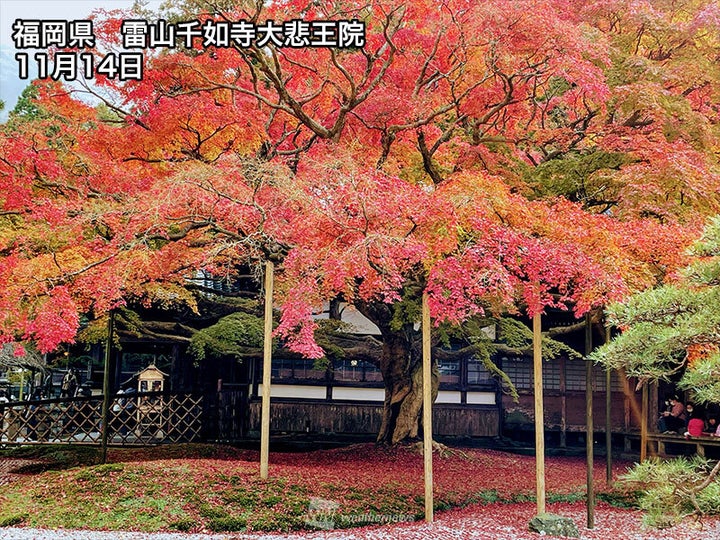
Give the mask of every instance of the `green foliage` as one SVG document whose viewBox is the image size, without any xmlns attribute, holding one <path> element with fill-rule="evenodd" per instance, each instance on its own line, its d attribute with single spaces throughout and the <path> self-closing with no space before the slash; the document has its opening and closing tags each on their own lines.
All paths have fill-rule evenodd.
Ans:
<svg viewBox="0 0 720 540">
<path fill-rule="evenodd" d="M 720 515 L 720 482 L 715 475 L 717 471 L 712 471 L 707 459 L 697 456 L 691 458 L 682 457 L 670 460 L 650 459 L 638 464 L 620 480 L 628 487 L 642 490 L 639 499 L 639 507 L 645 511 L 644 523 L 657 528 L 671 527 L 691 515 Z M 713 475 L 712 480 L 707 482 L 709 475 Z"/>
<path fill-rule="evenodd" d="M 520 321 L 509 318 L 503 318 L 498 320 L 499 328 L 499 340 L 511 348 L 521 351 L 526 350 L 532 346 L 533 337 L 532 330 Z M 552 360 L 564 355 L 572 359 L 581 359 L 582 355 L 570 347 L 561 342 L 545 336 L 543 336 L 541 342 L 543 359 L 548 360 Z"/>
<path fill-rule="evenodd" d="M 85 327 L 81 329 L 78 333 L 77 341 L 88 344 L 106 343 L 108 335 L 108 314 L 102 316 L 88 321 Z M 139 337 L 142 336 L 142 319 L 138 313 L 128 308 L 120 308 L 115 311 L 115 327 L 121 327 L 128 332 L 133 334 Z M 118 333 L 115 332 L 113 338 L 113 346 L 122 349 Z"/>
<path fill-rule="evenodd" d="M 500 346 L 505 346 L 501 349 L 507 354 L 525 355 L 530 353 L 532 347 L 533 335 L 531 329 L 520 321 L 512 318 L 496 318 L 474 317 L 457 326 L 442 323 L 435 332 L 441 343 L 448 347 L 453 341 L 459 340 L 469 344 L 472 356 L 471 361 L 481 362 L 488 371 L 501 382 L 504 391 L 516 401 L 520 400 L 517 391 L 512 381 L 495 363 L 492 359 L 496 354 Z M 543 356 L 545 360 L 552 360 L 564 356 L 574 359 L 582 359 L 582 355 L 570 347 L 561 342 L 544 335 L 541 342 Z M 498 333 L 497 338 L 499 346 L 483 330 L 494 324 Z"/>
<path fill-rule="evenodd" d="M 30 83 L 22 92 L 17 102 L 15 107 L 10 113 L 10 118 L 9 122 L 11 125 L 20 121 L 35 121 L 47 117 L 47 113 L 37 105 L 37 99 L 39 94 L 36 86 Z"/>
<path fill-rule="evenodd" d="M 241 357 L 248 347 L 258 348 L 263 346 L 264 324 L 262 319 L 253 315 L 237 312 L 222 318 L 215 324 L 194 334 L 191 339 L 189 351 L 199 361 L 226 356 Z"/>
<path fill-rule="evenodd" d="M 629 489 L 622 485 L 618 486 L 616 485 L 614 489 L 610 491 L 597 493 L 597 499 L 617 508 L 630 509 L 639 508 L 639 501 L 644 492 L 637 489 Z"/>
<path fill-rule="evenodd" d="M 500 325 L 500 329 L 506 324 L 504 319 L 500 319 L 481 317 L 473 317 L 459 325 L 441 324 L 435 332 L 441 343 L 448 347 L 455 340 L 460 340 L 470 344 L 472 351 L 472 357 L 470 361 L 480 362 L 488 372 L 499 380 L 504 391 L 516 401 L 520 400 L 519 395 L 511 379 L 495 363 L 492 359 L 493 355 L 497 352 L 497 348 L 488 334 L 483 331 L 488 327 L 494 325 Z M 515 326 L 511 323 L 507 323 L 509 338 L 513 340 Z"/>
<path fill-rule="evenodd" d="M 573 503 L 584 502 L 587 497 L 585 493 L 549 493 L 546 498 L 546 502 L 551 503 Z"/>
<path fill-rule="evenodd" d="M 393 304 L 393 315 L 390 326 L 393 331 L 401 331 L 405 325 L 414 323 L 420 321 L 422 316 L 421 293 L 414 294 L 410 291 L 411 287 L 405 287 L 403 296 L 401 300 Z"/>
<path fill-rule="evenodd" d="M 625 155 L 620 153 L 597 150 L 589 153 L 570 153 L 559 159 L 548 160 L 535 167 L 526 169 L 526 181 L 537 191 L 540 196 L 564 196 L 570 200 L 581 201 L 588 205 L 597 204 L 599 200 L 605 201 L 611 193 L 607 193 L 609 171 L 618 169 L 631 160 Z"/>
<path fill-rule="evenodd" d="M 317 326 L 314 333 L 314 336 L 317 343 L 325 352 L 325 356 L 314 361 L 314 369 L 323 370 L 327 369 L 331 364 L 333 360 L 345 358 L 345 350 L 340 346 L 334 343 L 331 338 L 339 336 L 350 332 L 351 330 L 348 324 L 336 319 L 322 319 L 315 321 Z"/>
<path fill-rule="evenodd" d="M 684 374 L 680 383 L 681 388 L 692 390 L 694 400 L 699 403 L 717 403 L 720 396 L 720 353 L 716 353 L 705 358 L 699 359 L 694 362 L 691 369 L 687 369 Z"/>
<path fill-rule="evenodd" d="M 502 498 L 496 489 L 492 489 L 490 490 L 484 490 L 476 494 L 476 495 L 473 499 L 483 503 L 490 504 L 500 502 L 502 502 Z"/>
<path fill-rule="evenodd" d="M 93 467 L 83 469 L 78 472 L 75 477 L 78 480 L 88 481 L 106 477 L 115 472 L 121 472 L 125 467 L 119 463 L 110 463 L 108 464 L 104 464 Z"/>
<path fill-rule="evenodd" d="M 705 229 L 702 236 L 692 247 L 692 253 L 699 257 L 716 257 L 720 256 L 720 216 L 716 216 L 710 220 L 709 224 Z"/>
<path fill-rule="evenodd" d="M 683 367 L 685 363 L 687 347 L 694 343 L 703 326 L 714 320 L 720 322 L 718 315 L 714 313 L 706 313 L 706 303 L 713 301 L 718 292 L 691 292 L 675 286 L 667 286 L 633 296 L 626 304 L 611 306 L 607 312 L 610 323 L 628 328 L 609 344 L 594 352 L 592 359 L 614 369 L 624 368 L 628 375 L 654 380 L 667 379 Z"/>
<path fill-rule="evenodd" d="M 275 513 L 271 511 L 255 513 L 248 517 L 247 524 L 252 530 L 259 531 L 283 531 L 298 530 L 307 527 L 305 521 L 301 516 L 292 514 Z"/>
<path fill-rule="evenodd" d="M 519 395 L 515 386 L 510 377 L 493 362 L 489 356 L 481 356 L 480 359 L 484 366 L 490 374 L 496 377 L 500 380 L 503 390 L 509 395 L 510 395 L 515 402 L 519 402 Z"/>
<path fill-rule="evenodd" d="M 720 481 L 715 481 L 708 485 L 709 486 L 697 494 L 697 500 L 700 507 L 706 514 L 713 515 L 720 515 Z"/>
<path fill-rule="evenodd" d="M 228 517 L 228 513 L 225 509 L 218 507 L 206 503 L 202 503 L 199 509 L 199 514 L 203 517 L 211 519 L 219 519 Z"/>
<path fill-rule="evenodd" d="M 302 528 L 305 524 L 302 518 L 307 511 L 309 502 L 302 487 L 294 485 L 286 486 L 283 479 L 260 482 L 249 481 L 245 478 L 232 477 L 226 480 L 235 486 L 220 492 L 219 496 L 224 506 L 219 507 L 204 503 L 199 506 L 199 514 L 209 519 L 207 527 L 214 531 L 238 531 L 247 529 L 267 531 L 274 530 L 288 531 Z M 282 504 L 282 511 L 276 511 L 275 507 Z"/>
<path fill-rule="evenodd" d="M 107 338 L 107 318 L 101 318 L 99 319 L 94 319 L 89 321 L 87 325 L 78 332 L 77 339 L 78 342 L 88 344 L 103 343 Z"/>
<path fill-rule="evenodd" d="M 20 513 L 18 514 L 12 514 L 5 517 L 0 517 L 0 527 L 11 527 L 23 523 L 28 517 L 26 513 Z"/>
<path fill-rule="evenodd" d="M 521 349 L 527 347 L 528 345 L 532 345 L 532 332 L 523 324 L 515 319 L 503 318 L 498 321 L 501 341 L 508 345 L 509 347 Z"/>
<path fill-rule="evenodd" d="M 552 76 L 548 82 L 548 88 L 546 94 L 538 98 L 539 101 L 546 102 L 552 98 L 563 95 L 572 88 L 571 84 L 564 77 Z"/>
<path fill-rule="evenodd" d="M 249 506 L 257 503 L 257 494 L 244 488 L 240 487 L 233 490 L 228 490 L 222 494 L 222 500 L 227 503 L 233 503 L 242 506 Z"/>
<path fill-rule="evenodd" d="M 519 355 L 528 354 L 532 347 L 533 337 L 532 330 L 520 321 L 510 318 L 502 318 L 497 320 L 499 342 L 505 345 Z M 552 360 L 564 355 L 572 359 L 581 359 L 582 355 L 563 343 L 543 335 L 541 340 L 542 354 L 545 360 Z M 480 356 L 484 366 L 488 371 L 501 380 L 504 390 L 517 402 L 519 398 L 516 388 L 509 377 L 493 363 L 489 356 Z"/>
<path fill-rule="evenodd" d="M 118 112 L 112 109 L 105 104 L 100 102 L 95 108 L 97 113 L 98 119 L 104 122 L 113 123 L 118 123 L 124 120 L 123 119 Z"/>
<path fill-rule="evenodd" d="M 451 324 L 446 322 L 441 323 L 436 330 L 434 328 L 434 334 L 444 346 L 449 346 L 453 340 L 461 340 L 468 343 L 480 345 L 485 347 L 489 354 L 494 353 L 491 339 L 483 330 L 498 323 L 496 318 L 480 317 L 476 316 L 468 319 L 460 325 Z M 477 354 L 483 354 L 479 350 Z"/>
<path fill-rule="evenodd" d="M 198 314 L 198 310 L 197 301 L 193 293 L 186 288 L 175 284 L 166 282 L 161 284 L 157 283 L 149 284 L 145 287 L 146 302 L 166 311 L 187 307 L 191 309 L 193 313 Z"/>
<path fill-rule="evenodd" d="M 169 523 L 168 528 L 183 532 L 187 532 L 198 526 L 196 521 L 192 519 L 188 518 L 182 518 L 173 522 Z"/>
</svg>

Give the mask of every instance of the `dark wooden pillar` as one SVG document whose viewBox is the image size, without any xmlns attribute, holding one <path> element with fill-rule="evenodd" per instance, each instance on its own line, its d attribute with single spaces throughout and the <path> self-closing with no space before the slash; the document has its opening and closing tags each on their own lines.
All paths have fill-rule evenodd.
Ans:
<svg viewBox="0 0 720 540">
<path fill-rule="evenodd" d="M 586 477 L 587 491 L 587 529 L 594 529 L 594 517 L 595 501 L 593 471 L 594 463 L 594 432 L 593 409 L 593 377 L 592 362 L 585 358 L 586 366 L 586 469 L 587 473 Z M 592 326 L 590 313 L 586 314 L 585 335 L 585 353 L 587 357 L 592 350 Z"/>
<path fill-rule="evenodd" d="M 566 359 L 563 355 L 559 360 L 560 377 L 559 381 L 561 406 L 560 429 L 560 447 L 565 448 L 567 444 L 567 397 L 566 392 L 567 388 L 566 365 Z"/>
</svg>

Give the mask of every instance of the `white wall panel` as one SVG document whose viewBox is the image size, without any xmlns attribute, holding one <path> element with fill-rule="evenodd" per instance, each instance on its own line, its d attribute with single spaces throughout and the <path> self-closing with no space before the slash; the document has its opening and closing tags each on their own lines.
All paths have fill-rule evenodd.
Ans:
<svg viewBox="0 0 720 540">
<path fill-rule="evenodd" d="M 466 398 L 467 404 L 490 405 L 496 405 L 496 397 L 494 392 L 467 392 Z"/>
<path fill-rule="evenodd" d="M 351 400 L 374 401 L 383 401 L 385 396 L 384 388 L 369 388 L 347 387 L 333 387 L 332 394 L 333 400 Z"/>
</svg>

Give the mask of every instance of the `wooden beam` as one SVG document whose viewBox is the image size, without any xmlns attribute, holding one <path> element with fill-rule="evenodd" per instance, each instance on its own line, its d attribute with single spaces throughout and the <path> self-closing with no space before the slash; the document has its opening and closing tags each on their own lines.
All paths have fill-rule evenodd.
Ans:
<svg viewBox="0 0 720 540">
<path fill-rule="evenodd" d="M 422 295 L 422 330 L 423 364 L 423 444 L 424 466 L 425 506 L 425 521 L 431 524 L 434 520 L 433 481 L 432 436 L 432 383 L 431 335 L 430 318 L 427 293 Z"/>
<path fill-rule="evenodd" d="M 264 287 L 265 291 L 263 365 L 261 415 L 261 439 L 260 462 L 260 475 L 263 480 L 268 479 L 269 457 L 270 406 L 271 367 L 272 357 L 272 327 L 273 277 L 274 267 L 272 261 L 267 261 L 265 265 L 265 278 Z"/>
<path fill-rule="evenodd" d="M 545 489 L 545 467 L 544 456 L 545 452 L 544 437 L 544 418 L 543 395 L 541 334 L 541 315 L 538 313 L 533 316 L 533 344 L 534 378 L 535 434 L 536 476 L 536 489 L 537 513 L 542 514 L 546 512 Z"/>
<path fill-rule="evenodd" d="M 593 473 L 594 467 L 594 429 L 593 406 L 593 391 L 594 391 L 592 362 L 586 358 L 592 351 L 592 322 L 589 312 L 586 316 L 585 334 L 586 376 L 586 479 L 587 501 L 586 507 L 587 521 L 587 529 L 594 529 L 594 516 L 595 504 L 594 481 Z"/>
</svg>

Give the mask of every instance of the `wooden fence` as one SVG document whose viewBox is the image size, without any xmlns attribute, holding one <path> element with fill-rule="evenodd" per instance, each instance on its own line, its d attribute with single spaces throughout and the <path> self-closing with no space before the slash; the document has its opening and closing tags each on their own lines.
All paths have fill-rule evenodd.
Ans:
<svg viewBox="0 0 720 540">
<path fill-rule="evenodd" d="M 117 394 L 112 397 L 108 417 L 108 445 L 140 445 L 217 440 L 230 441 L 240 439 L 244 433 L 242 420 L 243 416 L 244 393 L 240 391 L 228 391 L 210 395 L 160 392 Z M 0 404 L 0 444 L 46 444 L 69 443 L 101 445 L 102 433 L 102 411 L 103 395 L 95 396 L 13 402 Z"/>
</svg>

